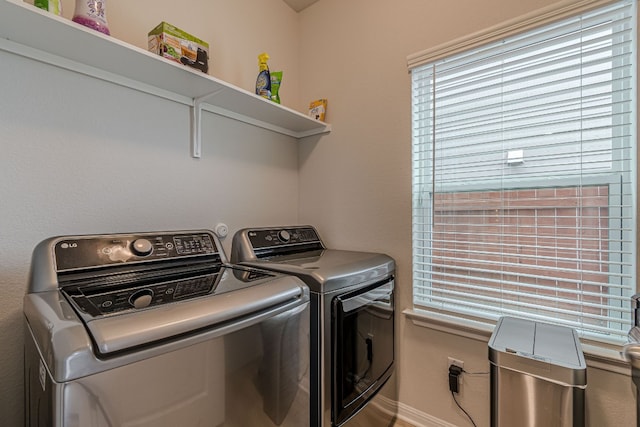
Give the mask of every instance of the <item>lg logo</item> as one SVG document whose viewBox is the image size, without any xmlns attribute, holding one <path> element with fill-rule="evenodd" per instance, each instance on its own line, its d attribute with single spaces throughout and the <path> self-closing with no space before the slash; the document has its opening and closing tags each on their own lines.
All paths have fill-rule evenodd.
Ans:
<svg viewBox="0 0 640 427">
<path fill-rule="evenodd" d="M 75 242 L 67 243 L 68 242 L 64 242 L 59 246 L 63 249 L 73 248 L 77 248 L 78 246 L 79 245 Z"/>
</svg>

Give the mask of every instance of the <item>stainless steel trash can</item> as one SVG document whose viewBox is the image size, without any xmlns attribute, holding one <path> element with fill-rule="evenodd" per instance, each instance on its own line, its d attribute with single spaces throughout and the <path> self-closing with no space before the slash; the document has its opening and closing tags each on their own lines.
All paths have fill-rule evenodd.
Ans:
<svg viewBox="0 0 640 427">
<path fill-rule="evenodd" d="M 585 420 L 586 363 L 576 331 L 570 328 L 503 316 L 498 322 L 489 342 L 489 357 L 491 372 L 491 427 L 584 427 Z"/>
<path fill-rule="evenodd" d="M 640 343 L 640 294 L 634 294 L 631 298 L 633 326 L 628 333 L 628 342 L 623 348 L 623 354 L 628 362 L 630 363 L 632 370 L 632 378 L 637 390 L 636 399 L 636 413 L 637 425 L 640 426 Z"/>
</svg>

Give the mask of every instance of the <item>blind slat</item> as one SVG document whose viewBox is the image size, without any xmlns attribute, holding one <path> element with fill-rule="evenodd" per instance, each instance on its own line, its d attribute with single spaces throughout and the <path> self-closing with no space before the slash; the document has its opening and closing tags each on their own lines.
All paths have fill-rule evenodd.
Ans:
<svg viewBox="0 0 640 427">
<path fill-rule="evenodd" d="M 590 319 L 607 320 L 607 317 L 596 313 L 612 310 L 617 311 L 621 314 L 623 313 L 622 309 L 604 305 L 592 304 L 582 301 L 564 301 L 563 304 L 566 308 L 562 309 L 562 313 L 566 315 L 574 315 L 576 311 L 586 313 L 582 315 L 589 317 Z M 500 298 L 485 295 L 476 298 L 486 303 L 502 302 L 512 305 L 539 309 L 544 312 L 545 307 L 540 307 L 535 304 L 545 301 L 550 301 L 552 304 L 557 303 L 553 298 L 542 295 L 527 295 L 528 301 L 536 301 L 536 303 L 532 302 L 524 302 L 518 299 L 509 300 L 505 301 L 504 295 L 523 298 L 515 292 L 503 291 Z M 445 301 L 451 297 L 455 297 L 459 300 L 465 300 L 467 295 L 466 293 L 444 289 L 437 292 L 434 297 L 441 301 Z M 591 308 L 592 312 L 585 312 Z M 443 296 L 440 295 L 448 295 L 449 297 Z"/>
</svg>

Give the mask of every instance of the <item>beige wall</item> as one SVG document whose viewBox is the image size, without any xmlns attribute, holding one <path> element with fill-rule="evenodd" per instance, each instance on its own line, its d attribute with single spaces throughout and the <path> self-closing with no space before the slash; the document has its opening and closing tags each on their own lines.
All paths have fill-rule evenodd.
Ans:
<svg viewBox="0 0 640 427">
<path fill-rule="evenodd" d="M 192 0 L 188 2 L 108 0 L 108 17 L 113 36 L 145 49 L 147 31 L 163 19 L 212 43 L 211 74 L 252 92 L 257 66 L 256 55 L 265 49 L 271 56 L 271 68 L 285 70 L 282 92 L 283 104 L 304 111 L 312 98 L 329 97 L 328 118 L 334 131 L 325 137 L 313 137 L 299 145 L 291 139 L 206 113 L 203 130 L 203 159 L 189 158 L 188 109 L 184 106 L 0 52 L 0 148 L 0 267 L 0 414 L 2 426 L 22 425 L 22 298 L 26 284 L 31 251 L 38 241 L 55 234 L 90 233 L 212 227 L 221 220 L 228 224 L 231 233 L 246 225 L 302 222 L 316 224 L 330 246 L 390 253 L 398 261 L 399 311 L 411 306 L 410 82 L 405 63 L 406 56 L 549 4 L 551 1 L 471 0 L 322 0 L 297 15 L 279 0 Z M 399 315 L 400 400 L 403 406 L 460 426 L 469 425 L 453 403 L 446 387 L 446 356 L 463 359 L 468 370 L 487 370 L 487 356 L 484 342 L 416 326 Z M 633 394 L 629 377 L 590 368 L 588 393 L 590 426 L 634 425 Z M 480 376 L 464 379 L 461 401 L 480 425 L 488 425 L 488 378 Z M 74 0 L 64 0 L 65 16 L 72 15 Z M 151 176 L 133 174 L 140 169 L 153 171 Z"/>
<path fill-rule="evenodd" d="M 214 228 L 218 222 L 226 222 L 231 233 L 252 224 L 297 223 L 298 149 L 294 139 L 204 112 L 202 158 L 198 160 L 189 157 L 189 110 L 186 106 L 33 61 L 0 50 L 0 280 L 0 426 L 21 427 L 23 415 L 22 350 L 23 342 L 22 299 L 26 287 L 31 251 L 40 240 L 56 235 L 203 228 Z M 163 19 L 212 43 L 212 74 L 252 92 L 258 70 L 257 55 L 265 49 L 272 57 L 272 66 L 286 70 L 282 94 L 285 105 L 293 105 L 297 96 L 297 15 L 280 0 L 195 0 L 186 2 L 139 0 L 108 0 L 107 13 L 113 36 L 146 49 L 146 33 Z M 64 2 L 66 17 L 72 15 L 74 0 Z M 229 238 L 224 243 L 229 250 Z"/>
<path fill-rule="evenodd" d="M 269 66 L 273 71 L 285 70 L 281 94 L 284 105 L 296 106 L 298 89 L 298 15 L 281 0 L 208 0 L 164 1 L 142 0 L 109 0 L 107 4 L 110 27 L 113 36 L 147 50 L 147 33 L 163 20 L 188 32 L 210 44 L 210 74 L 249 91 L 254 92 L 258 66 L 258 55 L 265 50 L 270 56 Z M 64 11 L 72 17 L 73 5 Z"/>
<path fill-rule="evenodd" d="M 398 261 L 398 312 L 411 307 L 411 115 L 410 78 L 405 64 L 408 55 L 484 29 L 551 4 L 552 0 L 456 0 L 411 0 L 393 1 L 371 0 L 322 0 L 300 14 L 301 48 L 300 52 L 301 100 L 306 101 L 321 97 L 329 98 L 327 118 L 334 130 L 320 140 L 305 141 L 300 148 L 300 221 L 316 224 L 330 246 L 336 247 L 387 252 Z M 468 371 L 488 371 L 487 343 L 415 325 L 401 314 L 398 323 L 400 402 L 408 412 L 412 409 L 456 425 L 470 425 L 463 414 L 455 406 L 447 387 L 447 356 L 463 360 Z M 590 368 L 588 374 L 588 425 L 593 427 L 635 425 L 635 397 L 631 379 L 627 376 Z M 464 376 L 460 401 L 481 427 L 489 425 L 489 380 L 486 376 Z"/>
<path fill-rule="evenodd" d="M 187 0 L 179 3 L 167 0 L 106 0 L 106 15 L 111 36 L 146 50 L 148 46 L 148 32 L 161 22 L 165 21 L 209 43 L 210 47 L 209 74 L 253 93 L 258 69 L 258 54 L 265 51 L 271 56 L 270 66 L 274 71 L 286 70 L 284 83 L 280 93 L 286 106 L 296 106 L 299 83 L 298 60 L 299 40 L 298 35 L 299 15 L 281 0 L 235 0 Z M 75 0 L 61 0 L 63 18 L 72 19 L 75 8 Z M 34 0 L 23 0 L 33 5 Z"/>
</svg>

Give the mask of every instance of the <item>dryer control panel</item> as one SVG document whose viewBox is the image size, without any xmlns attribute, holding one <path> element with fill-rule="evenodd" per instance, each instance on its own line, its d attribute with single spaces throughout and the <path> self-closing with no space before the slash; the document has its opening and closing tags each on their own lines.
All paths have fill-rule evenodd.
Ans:
<svg viewBox="0 0 640 427">
<path fill-rule="evenodd" d="M 311 243 L 320 243 L 320 239 L 316 231 L 311 227 L 290 227 L 288 228 L 260 229 L 256 229 L 248 231 L 248 237 L 254 249 L 260 249 L 269 247 Z"/>
<path fill-rule="evenodd" d="M 247 228 L 237 231 L 233 238 L 231 257 L 231 263 L 237 263 L 268 258 L 323 251 L 325 247 L 314 227 L 306 225 L 304 226 L 268 227 L 256 228 Z"/>
</svg>

